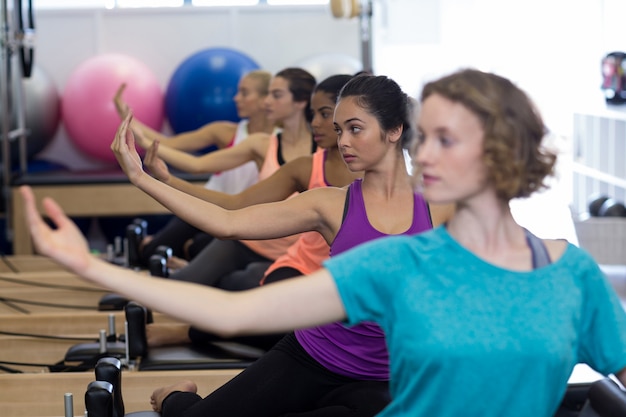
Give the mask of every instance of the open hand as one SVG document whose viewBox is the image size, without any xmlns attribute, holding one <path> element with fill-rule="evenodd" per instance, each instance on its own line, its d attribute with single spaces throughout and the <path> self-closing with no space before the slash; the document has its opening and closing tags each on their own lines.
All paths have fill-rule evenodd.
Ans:
<svg viewBox="0 0 626 417">
<path fill-rule="evenodd" d="M 79 229 L 72 220 L 68 218 L 58 204 L 50 198 L 44 198 L 42 202 L 44 211 L 54 225 L 54 229 L 45 222 L 37 209 L 34 193 L 29 186 L 21 186 L 20 193 L 25 203 L 26 218 L 35 247 L 39 254 L 50 257 L 69 269 L 79 274 L 87 269 L 90 261 L 94 257 L 90 254 L 87 241 Z"/>
<path fill-rule="evenodd" d="M 159 141 L 156 139 L 148 149 L 144 158 L 144 163 L 150 172 L 152 176 L 161 181 L 167 183 L 169 180 L 171 175 L 167 165 L 162 159 L 158 157 L 158 153 Z"/>
<path fill-rule="evenodd" d="M 132 113 L 129 112 L 119 126 L 114 139 L 111 145 L 111 148 L 120 166 L 129 179 L 133 184 L 137 184 L 138 181 L 144 173 L 141 159 L 135 147 L 135 143 L 133 131 L 129 128 L 132 118 Z"/>
<path fill-rule="evenodd" d="M 152 145 L 155 139 L 152 139 L 147 135 L 145 130 L 143 129 L 141 124 L 137 123 L 137 119 L 131 122 L 130 127 L 132 130 L 136 143 L 143 149 L 149 149 Z"/>
</svg>

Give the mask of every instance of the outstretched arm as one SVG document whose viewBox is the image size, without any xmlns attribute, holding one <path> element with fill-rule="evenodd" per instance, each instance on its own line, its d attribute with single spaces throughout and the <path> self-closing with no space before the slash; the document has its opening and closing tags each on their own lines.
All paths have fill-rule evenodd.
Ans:
<svg viewBox="0 0 626 417">
<path fill-rule="evenodd" d="M 274 333 L 336 321 L 344 318 L 345 313 L 332 277 L 325 269 L 309 277 L 294 279 L 245 292 L 228 292 L 197 284 L 153 277 L 108 263 L 90 254 L 87 244 L 80 231 L 52 199 L 44 199 L 43 208 L 55 226 L 54 230 L 46 224 L 37 210 L 32 190 L 26 185 L 19 190 L 25 201 L 26 218 L 38 253 L 50 257 L 87 280 L 121 294 L 148 307 L 205 330 L 225 336 L 240 334 Z"/>
<path fill-rule="evenodd" d="M 159 132 L 144 124 L 139 119 L 134 119 L 132 123 L 132 127 L 142 139 L 138 144 L 147 149 L 154 140 L 162 141 L 164 146 L 187 152 L 194 152 L 205 148 L 214 145 L 221 149 L 227 147 L 235 134 L 237 129 L 237 124 L 229 121 L 216 121 L 205 125 L 195 130 L 171 136 L 166 136 Z M 114 103 L 117 111 L 121 119 L 125 118 L 130 110 L 128 104 L 124 101 L 122 96 L 127 84 L 122 83 L 118 89 L 114 97 Z"/>
<path fill-rule="evenodd" d="M 250 161 L 256 162 L 259 167 L 262 165 L 269 142 L 270 135 L 263 133 L 256 133 L 247 137 L 245 140 L 234 146 L 222 149 L 198 156 L 165 146 L 160 146 L 157 155 L 170 165 L 182 171 L 195 174 L 212 173 L 232 169 Z M 145 148 L 143 140 L 139 145 Z M 152 140 L 150 140 L 148 146 L 152 144 Z M 136 134 L 138 133 L 134 128 L 133 130 Z"/>
<path fill-rule="evenodd" d="M 157 155 L 160 142 L 156 141 L 148 150 L 144 158 L 144 163 L 154 177 L 172 187 L 206 201 L 227 209 L 237 209 L 257 204 L 280 201 L 285 199 L 294 193 L 307 191 L 312 169 L 312 156 L 304 156 L 291 161 L 285 164 L 272 175 L 237 194 L 230 194 L 209 189 L 191 183 L 171 174 L 166 165 Z"/>
<path fill-rule="evenodd" d="M 290 199 L 276 203 L 257 205 L 238 210 L 226 210 L 216 205 L 199 199 L 161 183 L 144 172 L 141 160 L 134 147 L 133 133 L 127 128 L 131 118 L 127 118 L 121 125 L 111 146 L 120 165 L 132 183 L 158 201 L 185 221 L 216 237 L 224 239 L 267 239 L 281 237 L 316 229 L 328 239 L 334 228 L 329 227 L 330 222 L 336 221 L 335 216 L 340 220 L 340 215 L 335 215 L 333 203 L 337 203 L 339 212 L 343 206 L 344 190 L 327 188 L 312 190 Z M 333 193 L 339 193 L 338 198 L 326 198 Z M 322 197 L 319 193 L 326 193 Z"/>
</svg>

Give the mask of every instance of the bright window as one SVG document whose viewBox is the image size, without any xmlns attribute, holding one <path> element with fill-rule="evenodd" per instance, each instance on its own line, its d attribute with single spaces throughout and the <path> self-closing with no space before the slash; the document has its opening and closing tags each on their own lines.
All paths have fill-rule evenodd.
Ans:
<svg viewBox="0 0 626 417">
<path fill-rule="evenodd" d="M 184 0 L 112 0 L 117 3 L 117 7 L 141 8 L 142 7 L 148 8 L 151 7 L 178 7 L 184 5 Z"/>
<path fill-rule="evenodd" d="M 36 7 L 48 9 L 55 8 L 59 9 L 66 8 L 113 8 L 118 7 L 122 8 L 159 7 L 177 7 L 185 5 L 202 6 L 252 6 L 260 4 L 277 5 L 319 5 L 328 4 L 330 0 L 36 0 Z"/>
<path fill-rule="evenodd" d="M 255 5 L 259 4 L 259 0 L 192 0 L 192 5 L 197 6 L 246 6 Z"/>
<path fill-rule="evenodd" d="M 328 4 L 329 0 L 266 0 L 267 4 L 272 5 L 307 5 Z"/>
</svg>

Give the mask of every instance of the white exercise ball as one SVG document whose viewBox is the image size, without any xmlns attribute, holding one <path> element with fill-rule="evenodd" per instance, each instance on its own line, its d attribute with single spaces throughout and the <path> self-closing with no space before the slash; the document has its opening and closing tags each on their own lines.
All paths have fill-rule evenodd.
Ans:
<svg viewBox="0 0 626 417">
<path fill-rule="evenodd" d="M 363 66 L 361 61 L 348 55 L 339 53 L 328 53 L 309 56 L 296 62 L 294 66 L 302 68 L 311 73 L 316 79 L 319 82 L 333 75 L 342 74 L 347 74 L 352 75 L 362 70 Z"/>
</svg>

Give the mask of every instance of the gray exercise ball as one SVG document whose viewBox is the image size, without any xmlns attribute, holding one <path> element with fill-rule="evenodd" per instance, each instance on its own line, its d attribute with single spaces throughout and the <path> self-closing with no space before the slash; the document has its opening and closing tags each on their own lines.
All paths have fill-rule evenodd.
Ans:
<svg viewBox="0 0 626 417">
<path fill-rule="evenodd" d="M 30 132 L 26 138 L 26 159 L 30 160 L 35 155 L 40 152 L 48 145 L 55 135 L 60 123 L 60 96 L 57 88 L 51 77 L 40 67 L 34 66 L 30 77 L 21 81 L 24 93 L 25 126 Z M 19 152 L 18 143 L 15 139 L 11 144 L 11 162 L 14 167 L 19 163 Z M 10 117 L 11 123 L 10 130 L 17 128 L 17 115 L 14 104 L 12 104 Z M 17 84 L 13 84 L 12 93 L 10 99 L 12 103 L 14 98 L 18 93 Z M 0 156 L 4 150 L 0 146 Z M 0 101 L 0 115 L 2 110 L 2 105 Z M 0 117 L 0 130 L 2 127 L 2 121 Z"/>
</svg>

